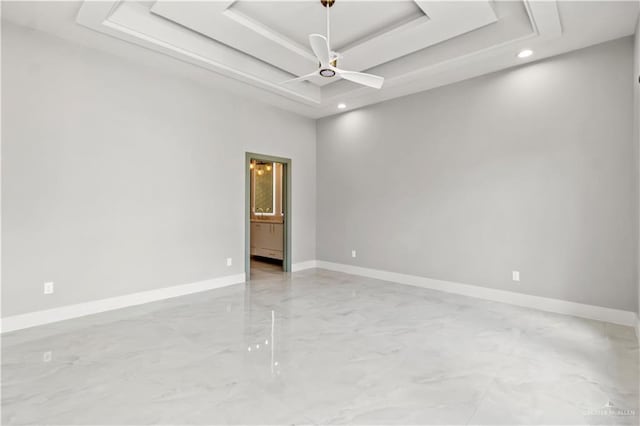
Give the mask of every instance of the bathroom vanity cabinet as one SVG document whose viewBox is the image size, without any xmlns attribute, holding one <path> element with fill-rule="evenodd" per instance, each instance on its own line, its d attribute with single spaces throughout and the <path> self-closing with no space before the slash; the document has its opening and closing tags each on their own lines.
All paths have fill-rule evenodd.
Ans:
<svg viewBox="0 0 640 426">
<path fill-rule="evenodd" d="M 283 260 L 284 240 L 284 227 L 282 223 L 263 221 L 254 221 L 251 222 L 251 255 L 259 256 L 281 260 Z"/>
</svg>

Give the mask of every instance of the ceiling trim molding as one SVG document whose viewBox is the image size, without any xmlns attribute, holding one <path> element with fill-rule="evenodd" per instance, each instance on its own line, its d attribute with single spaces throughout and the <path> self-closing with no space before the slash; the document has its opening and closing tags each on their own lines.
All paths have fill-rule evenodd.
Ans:
<svg viewBox="0 0 640 426">
<path fill-rule="evenodd" d="M 536 34 L 541 36 L 550 37 L 559 37 L 562 33 L 562 28 L 557 3 L 556 1 L 539 1 L 523 0 L 529 16 L 530 20 Z"/>
<path fill-rule="evenodd" d="M 260 35 L 286 48 L 313 63 L 317 62 L 317 58 L 308 50 L 308 48 L 269 28 L 255 20 L 245 15 L 238 11 L 228 8 L 221 13 L 228 18 L 233 20 Z"/>
<path fill-rule="evenodd" d="M 264 89 L 286 96 L 291 99 L 301 101 L 308 105 L 319 105 L 321 101 L 320 89 L 309 84 L 295 90 L 274 82 L 287 80 L 290 75 L 265 63 L 253 61 L 244 54 L 219 44 L 213 43 L 205 37 L 190 31 L 183 30 L 177 25 L 145 12 L 140 4 L 123 2 L 119 0 L 97 2 L 91 1 L 84 2 L 78 13 L 76 22 L 86 27 L 160 52 L 184 61 Z M 145 32 L 132 28 L 124 23 L 123 18 L 136 20 L 145 24 Z M 186 49 L 166 40 L 168 35 L 181 42 L 181 46 L 188 45 L 191 49 Z M 274 81 L 270 81 L 258 75 L 270 76 Z M 217 56 L 223 60 L 210 59 Z M 164 33 L 161 38 L 156 33 Z M 245 69 L 252 70 L 253 72 L 244 71 Z"/>
</svg>

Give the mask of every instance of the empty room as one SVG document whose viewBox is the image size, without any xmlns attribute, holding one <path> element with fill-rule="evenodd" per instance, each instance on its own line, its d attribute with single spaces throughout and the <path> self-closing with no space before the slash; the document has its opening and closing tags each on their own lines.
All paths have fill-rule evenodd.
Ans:
<svg viewBox="0 0 640 426">
<path fill-rule="evenodd" d="M 640 1 L 500 0 L 449 1 L 259 0 L 78 0 L 70 1 L 1 1 L 1 16 L 1 424 L 14 425 L 639 425 L 640 183 Z"/>
</svg>

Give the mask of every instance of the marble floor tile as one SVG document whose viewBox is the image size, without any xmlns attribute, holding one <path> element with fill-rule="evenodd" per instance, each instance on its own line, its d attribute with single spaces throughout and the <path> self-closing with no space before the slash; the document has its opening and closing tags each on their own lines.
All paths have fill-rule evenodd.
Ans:
<svg viewBox="0 0 640 426">
<path fill-rule="evenodd" d="M 2 336 L 2 424 L 381 424 L 638 424 L 638 345 L 632 328 L 602 323 L 323 270 L 308 270 L 289 274 L 266 271 L 250 283 L 9 333 Z"/>
</svg>

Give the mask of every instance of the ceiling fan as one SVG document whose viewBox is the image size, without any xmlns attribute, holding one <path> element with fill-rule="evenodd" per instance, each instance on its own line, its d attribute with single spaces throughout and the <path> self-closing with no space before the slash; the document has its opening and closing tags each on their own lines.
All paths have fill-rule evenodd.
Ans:
<svg viewBox="0 0 640 426">
<path fill-rule="evenodd" d="M 322 4 L 327 10 L 327 37 L 319 34 L 309 34 L 309 41 L 313 51 L 319 61 L 319 66 L 318 70 L 306 75 L 283 82 L 283 84 L 308 80 L 313 77 L 320 76 L 326 78 L 334 78 L 336 75 L 346 80 L 376 89 L 380 89 L 384 81 L 383 77 L 370 74 L 352 71 L 344 70 L 337 68 L 337 61 L 341 56 L 335 52 L 330 51 L 330 15 L 329 11 L 335 2 L 335 0 L 320 0 Z"/>
</svg>

